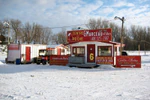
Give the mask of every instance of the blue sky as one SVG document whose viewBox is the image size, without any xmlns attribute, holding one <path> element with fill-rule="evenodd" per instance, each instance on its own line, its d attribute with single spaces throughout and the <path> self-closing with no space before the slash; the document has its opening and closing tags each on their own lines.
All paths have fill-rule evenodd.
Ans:
<svg viewBox="0 0 150 100">
<path fill-rule="evenodd" d="M 75 25 L 86 24 L 89 19 L 92 18 L 100 18 L 105 19 L 111 22 L 117 23 L 117 24 L 121 25 L 121 22 L 118 20 L 114 20 L 114 17 L 117 16 L 121 17 L 125 17 L 126 21 L 125 22 L 125 26 L 135 25 L 146 26 L 150 26 L 150 0 L 0 0 L 0 20 L 13 18 L 14 19 L 18 19 L 22 21 L 23 22 L 33 22 L 49 27 L 57 27 Z"/>
</svg>

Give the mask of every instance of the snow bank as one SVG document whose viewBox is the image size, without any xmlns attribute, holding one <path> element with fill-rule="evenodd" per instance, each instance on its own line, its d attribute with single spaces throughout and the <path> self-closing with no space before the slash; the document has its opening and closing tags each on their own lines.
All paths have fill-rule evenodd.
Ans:
<svg viewBox="0 0 150 100">
<path fill-rule="evenodd" d="M 5 58 L 7 57 L 7 53 L 5 52 L 0 52 L 0 65 L 5 64 Z"/>
<path fill-rule="evenodd" d="M 4 63 L 0 61 L 0 65 L 4 64 Z"/>
<path fill-rule="evenodd" d="M 127 55 L 142 55 L 140 56 L 146 55 L 150 55 L 150 51 L 125 51 L 129 54 Z"/>
</svg>

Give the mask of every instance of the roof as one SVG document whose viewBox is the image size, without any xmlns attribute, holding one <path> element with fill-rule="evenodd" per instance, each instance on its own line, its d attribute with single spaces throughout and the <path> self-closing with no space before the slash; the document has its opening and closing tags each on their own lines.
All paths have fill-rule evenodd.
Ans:
<svg viewBox="0 0 150 100">
<path fill-rule="evenodd" d="M 47 45 L 47 48 L 55 48 L 60 45 Z"/>
<path fill-rule="evenodd" d="M 121 44 L 122 43 L 110 41 L 106 42 L 103 41 L 103 43 L 107 43 L 112 44 L 116 46 L 120 46 Z M 63 44 L 67 46 L 68 45 L 78 43 L 80 42 L 74 42 L 65 44 Z M 102 42 L 100 41 L 89 41 L 92 42 Z M 88 41 L 79 41 L 82 42 L 90 42 Z M 125 45 L 126 44 L 121 45 L 124 47 Z"/>
<path fill-rule="evenodd" d="M 47 48 L 57 48 L 62 47 L 66 47 L 66 45 L 60 44 L 56 45 L 48 45 Z"/>
<path fill-rule="evenodd" d="M 103 41 L 104 44 L 105 43 L 113 44 L 116 45 L 121 43 L 111 41 L 105 42 Z M 83 42 L 102 42 L 102 41 L 80 41 Z M 66 45 L 78 43 L 80 42 L 71 42 L 73 43 L 64 44 Z"/>
</svg>

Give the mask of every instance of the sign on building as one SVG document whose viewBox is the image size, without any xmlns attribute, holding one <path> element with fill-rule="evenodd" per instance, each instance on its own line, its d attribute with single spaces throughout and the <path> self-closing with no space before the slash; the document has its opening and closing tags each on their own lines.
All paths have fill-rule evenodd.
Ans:
<svg viewBox="0 0 150 100">
<path fill-rule="evenodd" d="M 67 34 L 67 41 L 70 43 L 78 42 L 87 41 L 96 41 L 105 42 L 112 41 L 112 29 L 110 28 L 106 29 L 102 29 L 92 30 L 78 30 L 68 31 Z"/>
</svg>

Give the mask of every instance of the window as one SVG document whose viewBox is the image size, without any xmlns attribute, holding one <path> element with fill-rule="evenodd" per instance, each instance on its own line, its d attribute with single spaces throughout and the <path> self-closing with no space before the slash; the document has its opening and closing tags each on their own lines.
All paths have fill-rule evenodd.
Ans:
<svg viewBox="0 0 150 100">
<path fill-rule="evenodd" d="M 63 47 L 61 50 L 62 53 L 65 53 L 65 49 Z"/>
<path fill-rule="evenodd" d="M 110 46 L 98 46 L 98 56 L 111 56 L 112 54 L 112 47 Z"/>
<path fill-rule="evenodd" d="M 51 50 L 47 50 L 46 56 L 47 55 L 51 55 L 52 54 Z"/>
<path fill-rule="evenodd" d="M 73 54 L 77 56 L 84 56 L 85 52 L 85 48 L 83 47 L 73 47 Z"/>
<path fill-rule="evenodd" d="M 54 55 L 55 54 L 55 50 L 53 49 L 49 50 L 48 49 L 46 55 L 50 56 L 48 55 Z"/>
<path fill-rule="evenodd" d="M 45 56 L 46 54 L 46 50 L 39 50 L 39 56 Z"/>
</svg>

